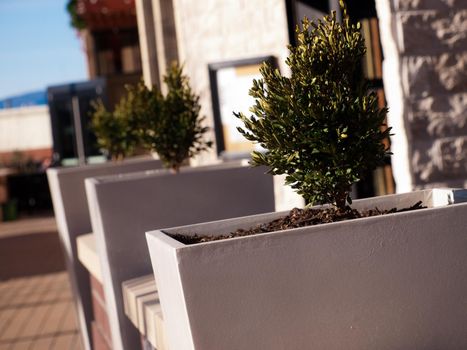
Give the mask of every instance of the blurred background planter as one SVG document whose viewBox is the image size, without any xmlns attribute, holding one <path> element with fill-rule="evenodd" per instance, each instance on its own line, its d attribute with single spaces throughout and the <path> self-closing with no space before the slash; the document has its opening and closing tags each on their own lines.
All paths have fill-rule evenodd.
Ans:
<svg viewBox="0 0 467 350">
<path fill-rule="evenodd" d="M 92 232 L 91 222 L 86 194 L 84 180 L 89 177 L 157 169 L 161 167 L 160 162 L 149 157 L 129 159 L 119 162 L 112 162 L 76 167 L 50 168 L 47 173 L 59 235 L 65 255 L 65 259 L 70 278 L 79 319 L 79 323 L 84 347 L 88 350 L 92 349 L 92 323 L 94 319 L 90 290 L 89 273 L 78 260 L 76 240 L 78 236 Z"/>
<path fill-rule="evenodd" d="M 273 176 L 265 174 L 266 168 L 251 168 L 243 162 L 231 162 L 211 166 L 189 167 L 182 167 L 177 175 L 168 170 L 101 177 L 86 180 L 86 187 L 97 253 L 100 262 L 103 287 L 111 333 L 113 350 L 136 349 L 140 348 L 141 338 L 138 331 L 125 314 L 122 282 L 152 273 L 150 260 L 144 233 L 151 228 L 186 224 L 221 219 L 241 215 L 246 215 L 267 212 L 275 209 Z"/>
</svg>

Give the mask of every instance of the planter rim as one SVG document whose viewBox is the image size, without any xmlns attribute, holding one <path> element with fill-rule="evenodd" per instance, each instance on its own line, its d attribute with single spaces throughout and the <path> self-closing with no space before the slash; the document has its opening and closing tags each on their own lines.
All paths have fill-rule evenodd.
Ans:
<svg viewBox="0 0 467 350">
<path fill-rule="evenodd" d="M 332 225 L 356 225 L 363 220 L 373 224 L 378 221 L 383 221 L 393 217 L 408 217 L 406 216 L 419 217 L 429 215 L 434 211 L 447 210 L 454 206 L 463 205 L 467 207 L 467 190 L 442 188 L 431 189 L 411 192 L 405 194 L 416 193 L 422 193 L 431 194 L 439 190 L 442 195 L 446 192 L 458 193 L 455 203 L 439 203 L 439 199 L 427 196 L 426 200 L 434 202 L 425 204 L 427 208 L 409 211 L 352 219 L 288 229 L 268 232 L 250 235 L 193 244 L 184 244 L 168 235 L 173 233 L 190 234 L 198 229 L 215 229 L 217 233 L 221 234 L 231 232 L 232 229 L 236 229 L 248 227 L 252 227 L 263 222 L 263 217 L 270 221 L 288 214 L 290 210 L 278 212 L 273 212 L 246 216 L 182 226 L 154 230 L 146 232 L 147 237 L 151 236 L 159 240 L 164 244 L 176 250 L 195 249 L 214 244 L 227 244 L 249 239 L 260 239 L 264 237 L 272 237 L 284 234 L 295 235 L 299 235 L 305 233 L 309 234 L 331 226 Z M 404 194 L 389 195 L 369 198 L 354 201 L 354 204 L 361 204 L 367 202 L 372 202 L 375 198 L 382 199 L 389 199 L 392 197 L 404 195 Z M 311 208 L 322 208 L 328 205 L 318 205 Z M 247 218 L 248 224 L 240 225 Z M 209 235 L 211 233 L 207 232 L 205 234 Z"/>
<path fill-rule="evenodd" d="M 193 167 L 191 166 L 184 166 L 180 168 L 180 174 L 175 174 L 169 169 L 158 169 L 142 171 L 112 175 L 98 176 L 87 179 L 86 181 L 90 181 L 96 184 L 109 183 L 125 181 L 132 181 L 145 178 L 149 176 L 174 176 L 209 170 L 213 170 L 217 171 L 222 170 L 228 170 L 228 169 L 249 167 L 248 161 L 240 160 L 217 164 L 212 164 Z"/>
<path fill-rule="evenodd" d="M 92 169 L 97 169 L 111 167 L 117 167 L 123 164 L 129 164 L 143 162 L 156 162 L 158 161 L 149 156 L 139 156 L 135 157 L 131 157 L 120 161 L 108 161 L 100 163 L 87 164 L 78 166 L 67 166 L 51 167 L 46 170 L 47 173 L 62 174 L 75 173 L 79 173 L 88 171 Z"/>
</svg>

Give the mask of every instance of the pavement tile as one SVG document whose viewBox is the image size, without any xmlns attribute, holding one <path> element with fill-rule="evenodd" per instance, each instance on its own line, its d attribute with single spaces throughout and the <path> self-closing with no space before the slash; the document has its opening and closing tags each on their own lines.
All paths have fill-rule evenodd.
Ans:
<svg viewBox="0 0 467 350">
<path fill-rule="evenodd" d="M 65 334 L 63 335 L 59 335 L 54 338 L 54 343 L 50 350 L 72 349 L 76 341 L 75 338 L 75 334 Z"/>
<path fill-rule="evenodd" d="M 33 341 L 29 340 L 27 341 L 23 341 L 15 343 L 14 343 L 11 345 L 10 350 L 29 350 L 33 344 Z"/>
<path fill-rule="evenodd" d="M 60 331 L 77 330 L 78 328 L 77 322 L 76 315 L 74 311 L 74 304 L 70 301 L 69 305 L 68 309 L 67 309 L 61 324 L 60 327 Z"/>
<path fill-rule="evenodd" d="M 14 309 L 9 309 L 7 310 L 1 310 L 0 313 L 0 340 L 2 339 L 2 335 L 5 331 L 7 327 L 12 321 L 12 320 L 15 315 L 16 310 Z"/>
<path fill-rule="evenodd" d="M 50 307 L 49 305 L 40 305 L 38 306 L 22 308 L 18 309 L 19 316 L 15 318 L 7 334 L 9 336 L 5 339 L 10 339 L 32 337 L 38 334 L 39 330 L 43 323 Z"/>
<path fill-rule="evenodd" d="M 71 286 L 69 285 L 68 281 L 65 281 L 60 283 L 60 287 L 58 290 L 57 299 L 62 300 L 72 300 L 73 298 L 71 290 Z"/>
<path fill-rule="evenodd" d="M 70 306 L 70 302 L 62 302 L 56 303 L 51 304 L 49 309 L 47 310 L 47 314 L 42 324 L 39 334 L 43 335 L 56 333 L 60 331 L 63 331 L 62 326 L 63 320 L 66 314 L 67 310 Z"/>
<path fill-rule="evenodd" d="M 43 278 L 38 279 L 35 281 L 30 281 L 30 287 L 32 288 L 28 288 L 28 294 L 43 294 L 53 289 L 55 285 L 54 284 L 54 274 L 47 274 L 42 277 Z"/>
<path fill-rule="evenodd" d="M 79 333 L 80 332 L 76 332 L 73 338 L 73 341 L 70 350 L 80 350 L 84 348 L 81 341 L 81 337 Z"/>
<path fill-rule="evenodd" d="M 16 280 L 3 282 L 1 284 L 7 287 L 1 291 L 0 303 L 1 307 L 11 305 L 15 298 L 17 296 L 21 293 L 24 293 L 25 289 L 28 285 L 27 279 L 19 279 L 17 282 Z"/>
<path fill-rule="evenodd" d="M 0 335 L 0 341 L 6 341 L 13 340 L 17 338 L 18 334 L 24 326 L 24 325 L 28 320 L 31 316 L 32 312 L 32 308 L 25 308 L 23 309 L 18 309 L 14 312 Z"/>
<path fill-rule="evenodd" d="M 58 300 L 67 300 L 72 299 L 70 288 L 67 279 L 66 273 L 62 272 L 58 274 L 52 274 L 52 276 L 43 275 L 42 278 L 34 277 L 32 281 L 27 281 L 27 283 L 19 284 L 14 284 L 14 287 L 9 290 L 7 295 L 0 299 L 0 310 L 20 305 L 26 305 L 51 302 Z M 7 281 L 2 284 L 8 283 Z M 28 280 L 26 278 L 22 280 Z"/>
<path fill-rule="evenodd" d="M 62 253 L 58 242 L 58 235 L 50 230 L 46 231 L 40 227 L 42 235 L 31 234 L 30 228 L 35 226 L 26 221 L 19 225 L 11 227 L 5 236 L 0 231 L 0 247 L 4 250 L 0 250 L 0 350 L 83 350 L 78 329 L 69 279 L 67 274 L 63 269 Z M 20 253 L 37 252 L 38 243 L 43 244 L 40 254 L 25 254 L 30 259 L 23 264 L 22 256 L 15 249 L 20 247 Z"/>
<path fill-rule="evenodd" d="M 45 292 L 43 294 L 39 293 L 35 293 L 20 295 L 18 297 L 10 306 L 10 307 L 19 306 L 33 306 L 39 304 L 49 303 L 55 301 L 56 297 L 53 293 L 49 293 Z"/>
<path fill-rule="evenodd" d="M 31 347 L 27 350 L 49 350 L 51 347 L 53 343 L 54 339 L 54 337 L 46 337 L 44 338 L 38 338 L 34 339 L 31 343 Z M 67 349 L 62 349 L 65 350 Z"/>
</svg>

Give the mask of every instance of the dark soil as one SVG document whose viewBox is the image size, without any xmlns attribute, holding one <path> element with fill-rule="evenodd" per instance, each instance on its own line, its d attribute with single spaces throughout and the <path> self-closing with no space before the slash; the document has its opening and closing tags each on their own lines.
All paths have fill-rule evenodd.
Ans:
<svg viewBox="0 0 467 350">
<path fill-rule="evenodd" d="M 289 229 L 326 223 L 329 223 L 366 217 L 376 216 L 407 211 L 426 208 L 420 201 L 410 207 L 402 209 L 379 210 L 378 208 L 362 212 L 356 210 L 349 207 L 343 211 L 332 207 L 323 209 L 300 209 L 296 208 L 292 209 L 288 215 L 269 222 L 252 227 L 248 229 L 240 229 L 225 235 L 214 236 L 193 234 L 195 235 L 170 234 L 171 237 L 187 245 L 199 243 L 252 235 Z"/>
</svg>

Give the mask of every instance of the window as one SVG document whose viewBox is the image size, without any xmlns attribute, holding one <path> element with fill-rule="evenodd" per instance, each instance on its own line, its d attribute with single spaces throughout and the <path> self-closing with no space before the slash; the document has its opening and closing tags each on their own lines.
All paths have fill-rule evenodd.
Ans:
<svg viewBox="0 0 467 350">
<path fill-rule="evenodd" d="M 95 43 L 95 48 L 97 60 L 97 75 L 102 76 L 125 73 L 140 73 L 142 70 L 140 52 L 138 33 L 136 28 L 115 31 L 111 30 L 99 31 L 93 32 Z"/>
<path fill-rule="evenodd" d="M 261 64 L 266 61 L 276 67 L 277 65 L 275 58 L 271 56 L 216 63 L 208 65 L 210 79 L 217 150 L 218 153 L 228 157 L 237 154 L 242 155 L 249 154 L 255 147 L 252 143 L 245 139 L 237 130 L 237 126 L 241 126 L 241 122 L 232 113 L 237 112 L 249 113 L 249 109 L 254 103 L 254 99 L 248 94 L 249 90 L 252 86 L 253 79 L 261 78 L 259 71 Z"/>
</svg>

